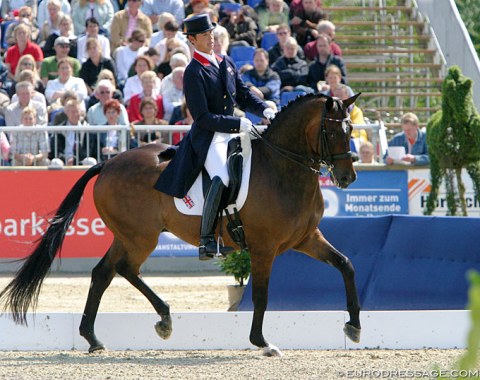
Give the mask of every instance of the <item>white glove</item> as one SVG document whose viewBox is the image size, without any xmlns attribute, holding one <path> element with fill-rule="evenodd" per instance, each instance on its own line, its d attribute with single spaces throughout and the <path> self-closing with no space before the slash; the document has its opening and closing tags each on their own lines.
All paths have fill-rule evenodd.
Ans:
<svg viewBox="0 0 480 380">
<path fill-rule="evenodd" d="M 266 108 L 265 110 L 264 108 L 263 114 L 268 120 L 272 120 L 275 117 L 276 113 L 272 108 Z"/>
<path fill-rule="evenodd" d="M 247 118 L 241 117 L 240 120 L 240 132 L 244 132 L 249 133 L 252 131 L 253 127 L 253 125 L 251 121 Z"/>
</svg>

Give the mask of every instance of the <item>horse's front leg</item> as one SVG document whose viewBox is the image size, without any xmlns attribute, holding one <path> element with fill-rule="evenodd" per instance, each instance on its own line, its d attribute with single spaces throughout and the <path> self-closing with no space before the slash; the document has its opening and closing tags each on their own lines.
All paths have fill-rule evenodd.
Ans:
<svg viewBox="0 0 480 380">
<path fill-rule="evenodd" d="M 344 332 L 348 338 L 357 343 L 360 341 L 361 328 L 359 315 L 360 313 L 360 306 L 355 281 L 354 272 L 354 268 L 350 260 L 331 245 L 324 237 L 317 227 L 299 246 L 294 249 L 306 254 L 311 257 L 327 263 L 335 267 L 341 272 L 345 285 L 347 305 L 347 310 L 351 319 L 345 325 Z"/>
<path fill-rule="evenodd" d="M 276 346 L 272 345 L 266 341 L 263 335 L 263 323 L 268 301 L 268 288 L 270 276 L 274 255 L 272 252 L 265 252 L 261 253 L 256 250 L 251 256 L 251 275 L 250 279 L 252 282 L 252 298 L 254 309 L 252 324 L 250 334 L 250 342 L 254 345 L 262 349 L 264 356 L 283 356 L 281 352 Z"/>
</svg>

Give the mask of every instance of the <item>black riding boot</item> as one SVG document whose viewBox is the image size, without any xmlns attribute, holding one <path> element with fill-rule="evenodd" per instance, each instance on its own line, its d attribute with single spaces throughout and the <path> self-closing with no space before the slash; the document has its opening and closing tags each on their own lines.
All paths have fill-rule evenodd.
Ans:
<svg viewBox="0 0 480 380">
<path fill-rule="evenodd" d="M 215 239 L 214 233 L 222 195 L 225 187 L 220 177 L 216 176 L 212 179 L 212 182 L 206 196 L 203 211 L 200 234 L 199 259 L 202 260 L 208 260 L 214 257 L 217 252 L 217 243 Z M 219 249 L 221 254 L 226 254 L 234 251 L 233 247 L 220 246 Z"/>
</svg>

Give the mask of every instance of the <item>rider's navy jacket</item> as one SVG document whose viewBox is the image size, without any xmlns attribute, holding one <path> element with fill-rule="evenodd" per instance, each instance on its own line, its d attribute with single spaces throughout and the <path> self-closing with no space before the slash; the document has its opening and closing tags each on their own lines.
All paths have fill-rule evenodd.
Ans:
<svg viewBox="0 0 480 380">
<path fill-rule="evenodd" d="M 263 118 L 263 110 L 269 106 L 252 94 L 241 79 L 231 58 L 227 56 L 216 56 L 219 63 L 219 68 L 212 64 L 204 57 L 195 52 L 191 61 L 184 72 L 184 90 L 187 106 L 191 113 L 194 121 L 188 134 L 183 138 L 175 155 L 155 185 L 157 190 L 178 198 L 183 198 L 186 194 L 203 168 L 211 141 L 215 132 L 232 133 L 239 133 L 240 119 L 233 116 L 234 105 L 238 104 L 240 108 Z"/>
</svg>

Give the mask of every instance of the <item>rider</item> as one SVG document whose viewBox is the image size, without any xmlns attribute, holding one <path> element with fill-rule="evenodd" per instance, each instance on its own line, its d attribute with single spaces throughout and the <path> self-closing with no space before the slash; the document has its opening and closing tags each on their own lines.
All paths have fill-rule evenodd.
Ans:
<svg viewBox="0 0 480 380">
<path fill-rule="evenodd" d="M 222 194 L 229 181 L 226 160 L 227 145 L 229 140 L 241 131 L 250 132 L 253 126 L 250 120 L 233 116 L 235 104 L 258 116 L 273 119 L 275 112 L 268 105 L 251 93 L 241 79 L 233 62 L 230 57 L 213 54 L 214 39 L 213 30 L 216 26 L 205 13 L 184 19 L 185 33 L 189 41 L 194 47 L 193 59 L 187 67 L 184 74 L 184 90 L 187 106 L 194 120 L 189 133 L 183 138 L 175 155 L 155 185 L 156 189 L 177 198 L 184 198 L 204 166 L 210 175 L 214 175 L 205 199 L 200 234 L 199 260 L 208 260 L 217 253 L 217 245 L 214 235 Z M 219 248 L 222 255 L 231 252 L 234 248 L 224 246 Z"/>
</svg>

